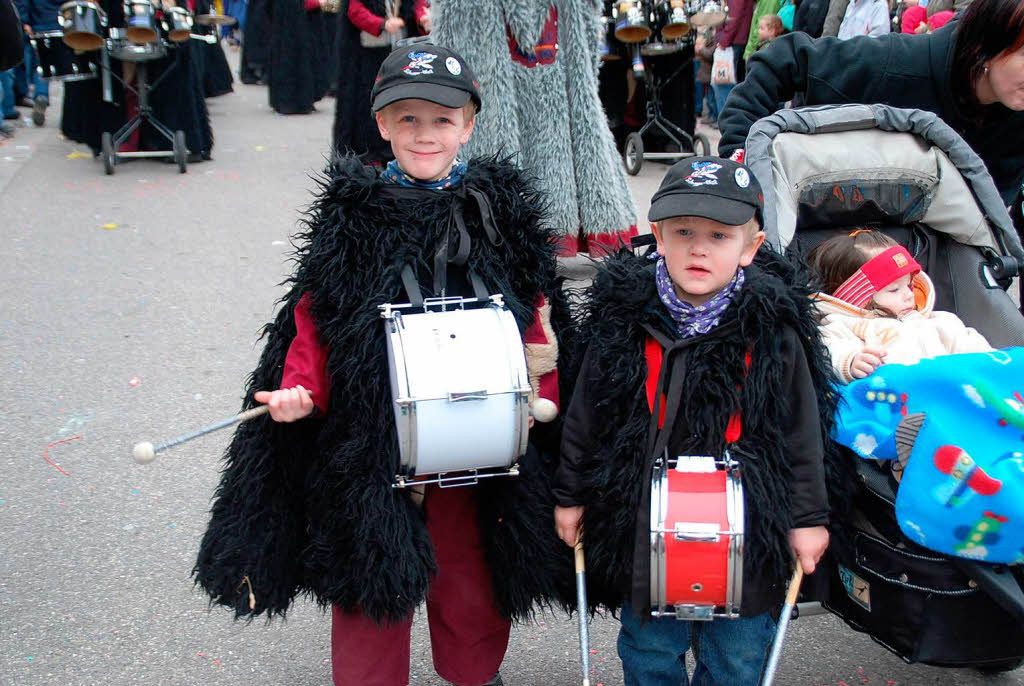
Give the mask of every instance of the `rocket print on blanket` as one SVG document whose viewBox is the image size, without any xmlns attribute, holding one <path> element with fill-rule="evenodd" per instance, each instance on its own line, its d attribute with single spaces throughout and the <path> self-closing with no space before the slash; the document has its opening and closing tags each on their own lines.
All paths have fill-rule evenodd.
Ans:
<svg viewBox="0 0 1024 686">
<path fill-rule="evenodd" d="M 998 351 L 945 356 L 909 365 L 883 365 L 871 375 L 840 388 L 842 398 L 834 438 L 864 459 L 881 460 L 898 484 L 894 513 L 901 530 L 911 541 L 943 554 L 997 563 L 1021 563 L 1024 554 L 1024 456 L 1024 347 Z"/>
<path fill-rule="evenodd" d="M 934 464 L 939 471 L 950 476 L 949 480 L 934 491 L 937 500 L 946 507 L 957 507 L 963 504 L 976 493 L 987 496 L 995 495 L 1002 487 L 1001 482 L 989 476 L 966 451 L 956 446 L 944 445 L 934 452 Z"/>
</svg>

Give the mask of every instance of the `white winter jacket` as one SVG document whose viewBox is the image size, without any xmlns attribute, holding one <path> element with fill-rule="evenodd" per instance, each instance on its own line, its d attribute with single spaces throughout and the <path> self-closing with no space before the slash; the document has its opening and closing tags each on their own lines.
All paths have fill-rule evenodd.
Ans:
<svg viewBox="0 0 1024 686">
<path fill-rule="evenodd" d="M 833 366 L 845 384 L 852 381 L 851 366 L 854 356 L 867 347 L 886 350 L 885 363 L 912 364 L 924 359 L 950 354 L 989 351 L 994 350 L 980 333 L 966 325 L 953 313 L 933 311 L 935 296 L 932 281 L 922 272 L 916 276 L 914 281 L 917 309 L 898 319 L 880 310 L 858 308 L 824 293 L 817 293 L 814 297 L 820 317 L 819 321 L 824 341 L 830 352 Z"/>
</svg>

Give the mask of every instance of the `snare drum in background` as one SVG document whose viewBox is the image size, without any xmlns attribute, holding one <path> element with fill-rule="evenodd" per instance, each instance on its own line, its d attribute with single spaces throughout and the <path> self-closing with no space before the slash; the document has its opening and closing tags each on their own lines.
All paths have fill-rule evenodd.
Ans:
<svg viewBox="0 0 1024 686">
<path fill-rule="evenodd" d="M 728 17 L 728 7 L 723 3 L 718 2 L 718 0 L 702 0 L 700 7 L 697 11 L 690 16 L 690 25 L 697 27 L 717 27 L 725 23 Z"/>
<path fill-rule="evenodd" d="M 163 17 L 163 26 L 165 33 L 170 41 L 178 43 L 188 41 L 193 28 L 193 21 L 191 16 L 185 9 L 178 7 L 171 7 L 164 10 Z"/>
<path fill-rule="evenodd" d="M 61 5 L 58 14 L 58 20 L 62 27 L 62 40 L 72 49 L 82 51 L 97 50 L 103 46 L 104 36 L 107 19 L 105 12 L 96 3 L 89 0 L 72 0 Z"/>
<path fill-rule="evenodd" d="M 625 43 L 637 43 L 648 39 L 653 33 L 646 0 L 625 0 L 617 3 L 615 10 L 615 38 Z"/>
<path fill-rule="evenodd" d="M 159 36 L 155 8 L 151 0 L 126 0 L 124 8 L 125 34 L 130 41 L 139 44 L 146 44 L 157 40 Z"/>
<path fill-rule="evenodd" d="M 30 42 L 38 57 L 37 71 L 42 78 L 61 81 L 75 81 L 95 78 L 98 69 L 92 59 L 99 54 L 94 52 L 77 52 L 67 45 L 62 30 L 35 32 Z"/>
<path fill-rule="evenodd" d="M 468 309 L 479 301 L 455 298 L 426 301 L 425 311 L 415 311 L 408 305 L 381 305 L 387 341 L 390 376 L 400 456 L 396 485 L 401 487 L 410 482 L 437 482 L 450 485 L 469 484 L 484 476 L 515 475 L 517 459 L 526 452 L 528 433 L 528 398 L 530 389 L 522 340 L 512 313 L 503 305 L 501 296 L 492 296 L 489 305 Z"/>
<path fill-rule="evenodd" d="M 705 620 L 739 617 L 742 589 L 744 521 L 744 499 L 738 465 L 727 456 L 723 462 L 704 456 L 681 456 L 672 465 L 656 467 L 651 486 L 651 600 L 653 616 L 671 616 L 685 620 Z"/>
<path fill-rule="evenodd" d="M 684 0 L 663 0 L 660 4 L 663 24 L 660 30 L 661 35 L 665 41 L 674 41 L 688 34 L 690 30 L 690 21 L 685 9 Z"/>
<path fill-rule="evenodd" d="M 608 61 L 619 60 L 623 57 L 615 49 L 614 44 L 614 40 L 615 21 L 610 17 L 605 16 L 601 18 L 601 24 L 599 38 L 599 53 L 601 61 Z"/>
</svg>

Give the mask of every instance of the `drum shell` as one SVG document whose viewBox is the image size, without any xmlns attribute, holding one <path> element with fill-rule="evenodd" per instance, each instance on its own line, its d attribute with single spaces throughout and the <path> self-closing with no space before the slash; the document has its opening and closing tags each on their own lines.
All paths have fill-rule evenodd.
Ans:
<svg viewBox="0 0 1024 686">
<path fill-rule="evenodd" d="M 125 34 L 130 41 L 139 44 L 145 44 L 155 41 L 159 38 L 155 8 L 154 4 L 148 0 L 128 0 L 124 5 Z"/>
<path fill-rule="evenodd" d="M 106 16 L 100 6 L 89 0 L 74 0 L 61 5 L 59 11 L 59 20 L 63 30 L 63 40 L 70 48 L 80 51 L 87 51 L 96 50 L 102 47 L 106 23 Z"/>
<path fill-rule="evenodd" d="M 37 71 L 42 78 L 50 80 L 73 81 L 95 78 L 97 69 L 94 59 L 96 53 L 74 51 L 64 40 L 64 32 L 55 30 L 35 33 L 30 42 L 37 53 L 38 64 Z"/>
<path fill-rule="evenodd" d="M 625 43 L 638 43 L 649 39 L 653 32 L 651 25 L 648 7 L 645 0 L 638 0 L 632 1 L 628 0 L 623 2 L 618 2 L 616 6 L 615 28 L 614 33 L 615 38 Z"/>
<path fill-rule="evenodd" d="M 431 311 L 413 314 L 396 313 L 385 320 L 390 374 L 400 458 L 397 474 L 406 478 L 470 470 L 510 468 L 526 450 L 529 385 L 521 336 L 511 312 L 502 307 L 491 306 L 472 310 Z"/>
<path fill-rule="evenodd" d="M 660 32 L 664 40 L 671 41 L 681 38 L 690 32 L 690 19 L 686 12 L 683 4 L 683 0 L 665 0 L 662 5 L 663 6 L 662 17 L 663 24 Z"/>
<path fill-rule="evenodd" d="M 177 7 L 169 8 L 164 11 L 163 24 L 168 40 L 179 43 L 184 42 L 189 40 L 193 27 L 193 21 L 191 16 L 185 9 Z"/>
<path fill-rule="evenodd" d="M 677 604 L 713 608 L 714 616 L 735 616 L 739 613 L 742 594 L 744 516 L 742 486 L 737 474 L 720 469 L 710 472 L 682 472 L 675 469 L 667 469 L 653 478 L 651 493 L 651 601 L 654 614 L 674 614 Z M 717 533 L 716 540 L 686 540 L 675 532 L 678 524 L 685 530 L 698 530 L 702 527 Z"/>
</svg>

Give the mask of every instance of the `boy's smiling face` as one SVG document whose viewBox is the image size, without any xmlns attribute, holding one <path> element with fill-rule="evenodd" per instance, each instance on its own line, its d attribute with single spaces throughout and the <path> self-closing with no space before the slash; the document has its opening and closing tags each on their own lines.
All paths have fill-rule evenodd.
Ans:
<svg viewBox="0 0 1024 686">
<path fill-rule="evenodd" d="M 450 172 L 460 146 L 469 141 L 476 118 L 468 115 L 467 108 L 449 108 L 426 100 L 406 99 L 390 104 L 375 115 L 382 138 L 390 142 L 396 158 L 403 171 L 418 180 L 431 181 L 443 178 Z"/>
<path fill-rule="evenodd" d="M 750 265 L 757 251 L 764 242 L 765 234 L 757 229 L 756 219 L 744 226 L 731 226 L 703 217 L 671 217 L 653 225 L 659 255 L 663 256 L 677 295 L 683 301 L 696 306 L 707 302 L 731 281 L 739 268 Z"/>
</svg>

